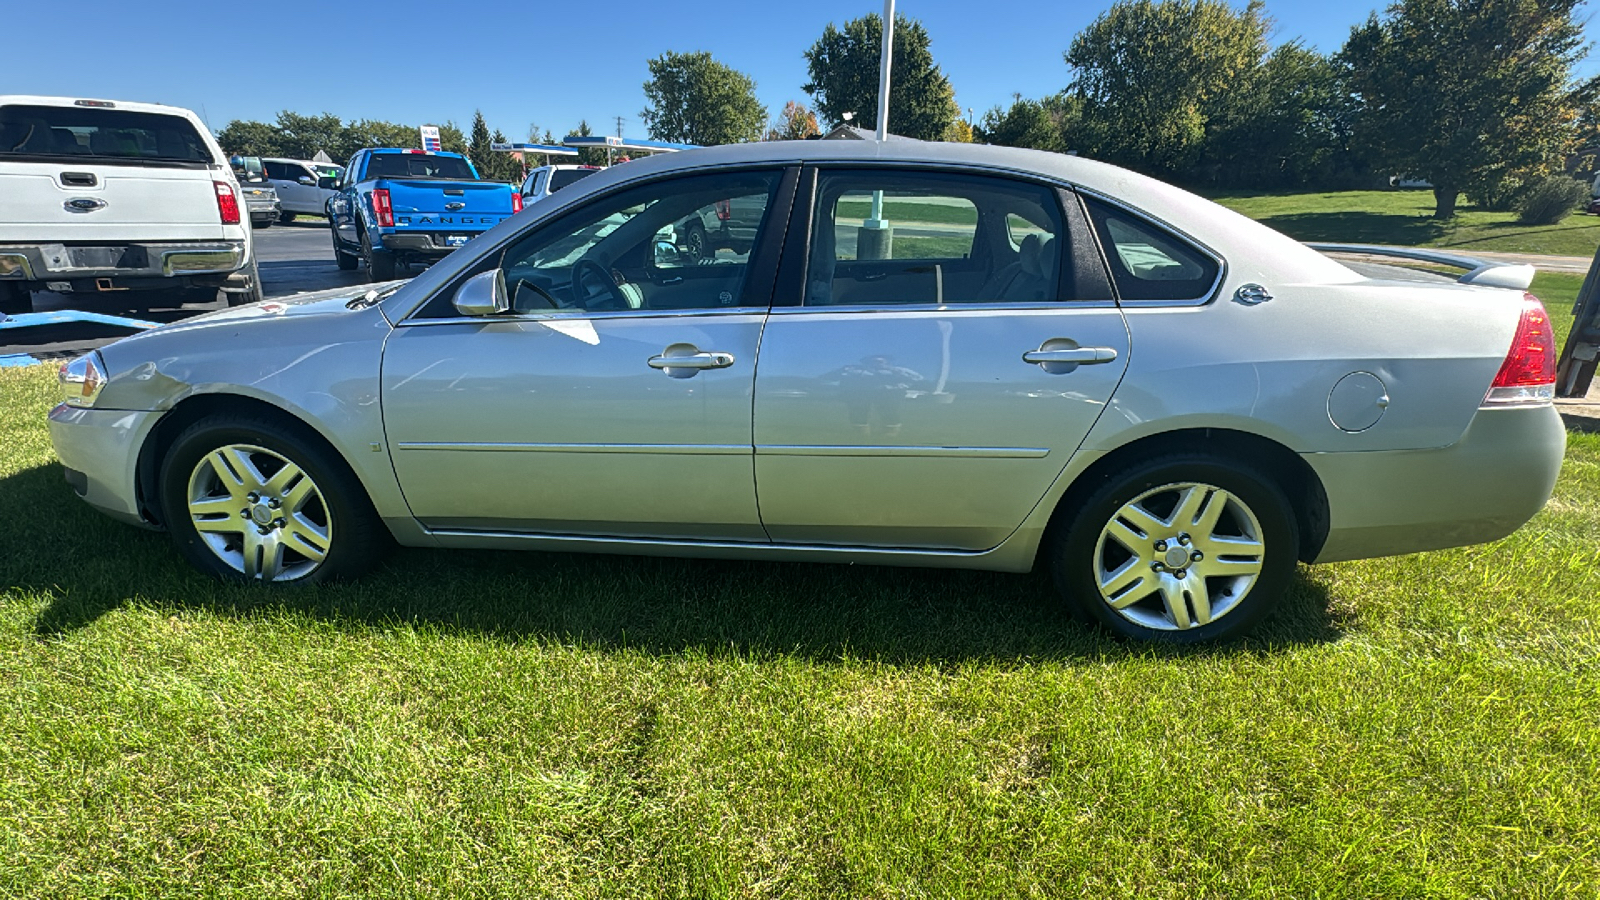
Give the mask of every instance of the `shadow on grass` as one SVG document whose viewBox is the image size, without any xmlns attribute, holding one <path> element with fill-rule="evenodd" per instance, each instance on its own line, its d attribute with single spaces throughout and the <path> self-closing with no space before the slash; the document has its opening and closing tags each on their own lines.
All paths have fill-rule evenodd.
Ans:
<svg viewBox="0 0 1600 900">
<path fill-rule="evenodd" d="M 893 665 L 954 665 L 969 661 L 1020 664 L 1039 659 L 1262 652 L 1338 638 L 1345 625 L 1331 614 L 1326 589 L 1302 569 L 1277 616 L 1254 637 L 1228 646 L 1198 649 L 1154 648 L 1123 644 L 1069 618 L 1048 577 L 948 570 L 508 552 L 397 549 L 377 571 L 353 583 L 288 589 L 218 583 L 183 564 L 165 535 L 122 525 L 95 512 L 70 493 L 56 464 L 0 478 L 0 545 L 16 549 L 0 560 L 0 584 L 48 597 L 34 624 L 37 635 L 48 640 L 82 629 L 127 604 L 249 618 L 310 617 L 352 630 L 407 626 L 469 633 L 507 641 L 535 640 L 658 654 L 693 652 L 761 657 L 796 655 L 819 661 L 866 659 Z"/>
<path fill-rule="evenodd" d="M 1414 246 L 1425 244 L 1444 234 L 1445 226 L 1439 221 L 1412 215 L 1401 215 L 1352 211 L 1276 215 L 1260 218 L 1261 223 L 1301 241 L 1399 245 Z"/>
</svg>

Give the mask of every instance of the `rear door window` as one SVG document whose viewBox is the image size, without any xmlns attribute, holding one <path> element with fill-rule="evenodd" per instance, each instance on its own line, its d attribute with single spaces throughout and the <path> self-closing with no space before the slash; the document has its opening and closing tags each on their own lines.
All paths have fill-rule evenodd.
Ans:
<svg viewBox="0 0 1600 900">
<path fill-rule="evenodd" d="M 570 185 L 598 171 L 598 169 L 574 169 L 570 170 L 556 170 L 551 174 L 549 191 L 552 193 Z"/>
<path fill-rule="evenodd" d="M 1180 302 L 1206 299 L 1215 287 L 1220 267 L 1214 258 L 1151 222 L 1105 203 L 1085 198 L 1090 215 L 1096 228 L 1120 298 L 1124 300 L 1164 301 Z"/>
<path fill-rule="evenodd" d="M 212 155 L 203 138 L 187 119 L 174 115 L 101 108 L 9 105 L 0 107 L 0 158 L 13 157 L 138 160 L 161 162 L 212 163 Z"/>
</svg>

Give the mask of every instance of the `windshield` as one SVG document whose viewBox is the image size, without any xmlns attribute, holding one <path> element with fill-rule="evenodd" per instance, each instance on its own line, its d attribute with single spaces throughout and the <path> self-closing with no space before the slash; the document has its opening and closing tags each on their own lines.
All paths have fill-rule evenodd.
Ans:
<svg viewBox="0 0 1600 900">
<path fill-rule="evenodd" d="M 187 119 L 173 115 L 98 108 L 10 105 L 0 107 L 0 156 L 97 157 L 211 163 L 212 155 L 201 136 Z"/>
<path fill-rule="evenodd" d="M 593 168 L 557 170 L 551 174 L 549 190 L 552 193 L 572 184 L 584 178 L 601 170 Z"/>
<path fill-rule="evenodd" d="M 236 156 L 230 158 L 230 164 L 236 176 L 240 182 L 251 182 L 265 180 L 267 176 L 261 159 L 257 157 L 240 157 Z"/>
<path fill-rule="evenodd" d="M 463 158 L 429 155 L 418 153 L 373 154 L 367 167 L 367 177 L 434 178 L 456 180 L 477 180 L 469 164 Z"/>
</svg>

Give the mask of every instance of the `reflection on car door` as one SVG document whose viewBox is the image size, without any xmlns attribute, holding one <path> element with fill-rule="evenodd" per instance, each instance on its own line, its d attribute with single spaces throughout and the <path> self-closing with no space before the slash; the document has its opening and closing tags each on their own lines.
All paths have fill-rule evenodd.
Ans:
<svg viewBox="0 0 1600 900">
<path fill-rule="evenodd" d="M 1130 335 L 1103 274 L 1073 260 L 1071 230 L 1088 227 L 1074 196 L 1046 186 L 992 177 L 882 170 L 822 171 L 817 177 L 808 252 L 789 272 L 804 268 L 804 287 L 792 289 L 800 305 L 783 306 L 784 285 L 763 334 L 755 404 L 756 475 L 762 521 L 775 542 L 985 550 L 1004 541 L 1043 497 L 1100 414 L 1126 368 Z"/>
<path fill-rule="evenodd" d="M 396 328 L 385 349 L 382 380 L 385 423 L 397 474 L 412 512 L 425 526 L 437 530 L 765 542 L 755 503 L 750 412 L 757 352 L 780 247 L 763 243 L 749 260 L 723 260 L 696 300 L 680 285 L 628 279 L 663 260 L 660 233 L 685 209 L 738 190 L 758 191 L 780 222 L 786 220 L 795 176 L 771 170 L 671 180 L 596 198 L 512 243 L 498 261 L 518 304 L 508 317 L 468 319 L 455 314 L 443 295 Z"/>
</svg>

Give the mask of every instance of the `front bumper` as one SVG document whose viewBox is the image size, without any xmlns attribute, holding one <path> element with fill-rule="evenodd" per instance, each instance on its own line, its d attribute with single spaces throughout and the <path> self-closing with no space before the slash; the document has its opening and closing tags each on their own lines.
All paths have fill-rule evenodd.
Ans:
<svg viewBox="0 0 1600 900">
<path fill-rule="evenodd" d="M 170 277 L 232 273 L 246 265 L 247 253 L 244 241 L 216 241 L 173 243 L 124 243 L 99 246 L 69 246 L 62 244 L 0 245 L 0 280 L 32 283 L 42 289 L 43 283 L 84 278 Z"/>
<path fill-rule="evenodd" d="M 1302 454 L 1321 480 L 1329 503 L 1329 533 L 1315 563 L 1396 555 L 1488 542 L 1507 536 L 1540 511 L 1553 490 L 1564 457 L 1566 430 L 1553 405 L 1526 408 L 1480 409 L 1461 438 L 1449 447 L 1426 450 Z"/>
<path fill-rule="evenodd" d="M 119 520 L 146 527 L 155 527 L 141 514 L 137 483 L 138 450 L 163 413 L 154 411 L 105 410 L 71 407 L 62 404 L 49 412 L 49 430 L 56 453 L 67 470 L 67 481 L 82 498 L 92 506 Z"/>
</svg>

